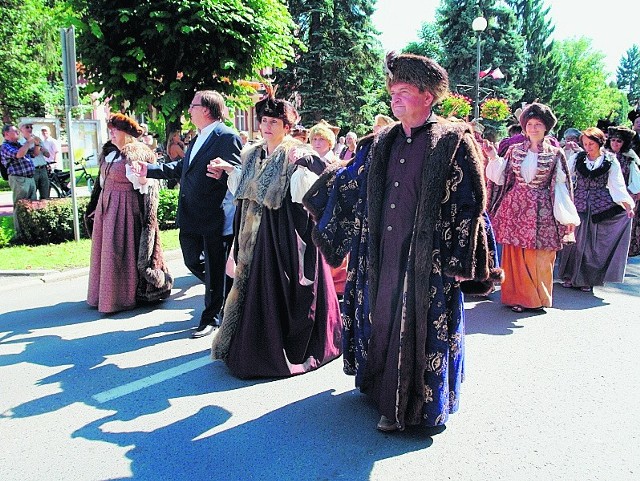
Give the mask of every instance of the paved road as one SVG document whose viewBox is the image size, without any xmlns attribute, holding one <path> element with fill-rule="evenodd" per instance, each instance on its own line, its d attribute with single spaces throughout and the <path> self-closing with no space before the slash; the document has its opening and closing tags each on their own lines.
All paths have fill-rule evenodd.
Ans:
<svg viewBox="0 0 640 481">
<path fill-rule="evenodd" d="M 310 480 L 640 480 L 640 314 L 640 258 L 631 262 L 626 283 L 597 289 L 593 295 L 556 287 L 555 307 L 544 314 L 517 315 L 499 304 L 497 295 L 467 302 L 466 373 L 459 412 L 451 417 L 445 431 L 432 437 L 419 428 L 386 435 L 375 431 L 376 411 L 353 386 L 353 379 L 342 374 L 340 359 L 310 374 L 284 380 L 242 381 L 230 377 L 223 363 L 208 360 L 209 339 L 187 339 L 199 315 L 203 290 L 176 258 L 169 263 L 178 280 L 171 299 L 160 306 L 101 317 L 85 305 L 86 274 L 60 280 L 0 278 L 0 480 L 28 480 Z"/>
</svg>

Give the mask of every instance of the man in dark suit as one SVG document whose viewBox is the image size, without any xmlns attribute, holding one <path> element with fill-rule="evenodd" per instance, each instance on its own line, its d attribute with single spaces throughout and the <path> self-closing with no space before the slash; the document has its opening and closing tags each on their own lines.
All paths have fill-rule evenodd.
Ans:
<svg viewBox="0 0 640 481">
<path fill-rule="evenodd" d="M 241 140 L 237 133 L 222 122 L 225 106 L 223 97 L 216 91 L 198 91 L 189 106 L 190 119 L 200 132 L 190 144 L 184 158 L 168 163 L 139 165 L 137 174 L 143 177 L 180 180 L 180 193 L 178 205 L 177 224 L 180 229 L 180 242 L 185 264 L 205 285 L 205 305 L 198 328 L 191 334 L 192 339 L 209 335 L 220 322 L 219 314 L 230 286 L 225 286 L 225 265 L 231 242 L 228 236 L 223 237 L 225 216 L 222 205 L 227 191 L 227 176 L 216 179 L 207 176 L 207 165 L 213 159 L 220 158 L 236 165 L 240 163 Z"/>
</svg>

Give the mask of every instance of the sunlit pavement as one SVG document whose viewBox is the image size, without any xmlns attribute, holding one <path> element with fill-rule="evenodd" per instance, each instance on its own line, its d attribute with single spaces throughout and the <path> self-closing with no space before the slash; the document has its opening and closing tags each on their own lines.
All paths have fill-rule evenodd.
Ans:
<svg viewBox="0 0 640 481">
<path fill-rule="evenodd" d="M 630 262 L 627 282 L 586 293 L 554 286 L 554 308 L 540 313 L 515 314 L 499 303 L 499 292 L 467 301 L 466 372 L 459 413 L 452 415 L 444 432 L 431 436 L 422 428 L 384 435 L 376 430 L 377 412 L 343 372 L 341 359 L 307 375 L 281 380 L 243 381 L 231 377 L 223 363 L 209 361 L 208 350 L 211 338 L 188 339 L 201 311 L 203 289 L 174 256 L 169 265 L 177 279 L 171 299 L 156 306 L 104 317 L 85 305 L 87 273 L 57 278 L 0 278 L 0 480 L 7 480 L 291 480 L 632 480 L 640 478 L 640 297 L 640 258 Z"/>
</svg>

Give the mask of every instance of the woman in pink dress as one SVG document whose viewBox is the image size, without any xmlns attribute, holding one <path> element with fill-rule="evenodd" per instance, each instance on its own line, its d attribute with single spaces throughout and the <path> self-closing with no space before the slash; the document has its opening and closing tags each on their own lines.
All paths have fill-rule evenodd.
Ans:
<svg viewBox="0 0 640 481">
<path fill-rule="evenodd" d="M 87 303 L 102 313 L 111 313 L 134 308 L 140 302 L 156 301 L 169 296 L 173 281 L 164 262 L 157 223 L 158 187 L 157 181 L 149 180 L 144 186 L 127 170 L 131 161 L 142 160 L 155 163 L 155 155 L 150 148 L 136 140 L 143 131 L 135 120 L 125 115 L 118 113 L 112 115 L 108 123 L 111 140 L 104 145 L 100 160 L 100 174 L 98 187 L 94 192 L 88 211 L 93 210 L 94 222 L 92 232 L 92 244 Z"/>
</svg>

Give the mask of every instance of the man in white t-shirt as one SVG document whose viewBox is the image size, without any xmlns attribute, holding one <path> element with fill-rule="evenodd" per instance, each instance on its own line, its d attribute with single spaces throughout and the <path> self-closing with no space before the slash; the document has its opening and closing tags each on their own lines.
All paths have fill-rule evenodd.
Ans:
<svg viewBox="0 0 640 481">
<path fill-rule="evenodd" d="M 52 169 L 62 169 L 61 156 L 61 145 L 59 141 L 50 135 L 50 129 L 45 126 L 41 128 L 42 140 L 42 145 L 48 150 L 50 155 L 48 159 L 49 164 Z"/>
</svg>

